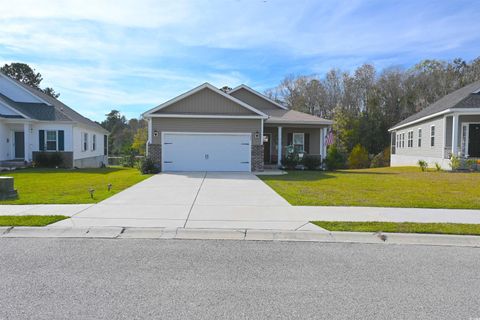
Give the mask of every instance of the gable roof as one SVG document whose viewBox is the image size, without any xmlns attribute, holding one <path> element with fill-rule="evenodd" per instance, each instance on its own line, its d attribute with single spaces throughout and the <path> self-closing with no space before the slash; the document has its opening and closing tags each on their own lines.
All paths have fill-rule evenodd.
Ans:
<svg viewBox="0 0 480 320">
<path fill-rule="evenodd" d="M 255 95 L 267 101 L 277 107 L 281 109 L 288 110 L 288 108 L 275 101 L 255 90 L 243 84 L 242 84 L 238 86 L 227 92 L 230 95 L 235 92 L 242 89 L 246 90 Z"/>
<path fill-rule="evenodd" d="M 298 111 L 294 110 L 283 110 L 277 109 L 279 110 L 270 110 L 266 111 L 270 117 L 264 123 L 279 124 L 296 124 L 319 125 L 331 125 L 334 121 L 321 118 L 313 115 Z"/>
<path fill-rule="evenodd" d="M 408 117 L 388 130 L 391 131 L 409 125 L 409 124 L 419 122 L 438 115 L 455 111 L 455 109 L 469 109 L 480 108 L 480 80 L 463 87 L 443 97 L 419 112 Z"/>
<path fill-rule="evenodd" d="M 39 99 L 45 103 L 33 103 L 17 102 L 10 99 L 6 96 L 0 93 L 0 99 L 5 103 L 27 117 L 35 120 L 46 121 L 69 121 L 76 122 L 108 134 L 109 132 L 97 123 L 83 116 L 60 101 L 46 94 L 39 90 L 29 86 L 0 72 L 0 75 L 11 81 Z"/>
<path fill-rule="evenodd" d="M 231 96 L 227 94 L 221 90 L 208 83 L 205 83 L 201 85 L 178 96 L 163 103 L 158 106 L 147 111 L 142 114 L 143 117 L 152 117 L 154 113 L 171 105 L 196 93 L 204 89 L 208 89 L 225 98 L 252 112 L 258 116 L 256 117 L 263 118 L 269 117 L 264 113 L 247 104 L 242 101 Z"/>
</svg>

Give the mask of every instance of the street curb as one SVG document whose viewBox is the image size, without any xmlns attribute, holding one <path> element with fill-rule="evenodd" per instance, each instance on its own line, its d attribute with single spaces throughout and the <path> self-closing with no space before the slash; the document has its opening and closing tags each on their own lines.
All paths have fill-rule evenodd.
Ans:
<svg viewBox="0 0 480 320">
<path fill-rule="evenodd" d="M 233 240 L 256 241 L 296 241 L 330 243 L 362 243 L 379 244 L 452 246 L 467 247 L 480 247 L 480 236 L 425 234 L 388 233 L 381 234 L 364 232 L 339 232 L 305 231 L 269 230 L 241 229 L 202 229 L 180 228 L 130 228 L 114 227 L 68 228 L 46 227 L 1 227 L 0 232 L 0 238 L 78 238 L 101 239 L 167 239 L 190 240 Z"/>
</svg>

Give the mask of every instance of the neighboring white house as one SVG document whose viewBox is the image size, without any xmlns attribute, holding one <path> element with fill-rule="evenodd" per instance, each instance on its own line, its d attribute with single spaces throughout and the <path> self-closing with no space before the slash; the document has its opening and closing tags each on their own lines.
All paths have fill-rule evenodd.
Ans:
<svg viewBox="0 0 480 320">
<path fill-rule="evenodd" d="M 66 167 L 98 167 L 107 163 L 108 143 L 108 132 L 98 124 L 84 117 L 58 100 L 13 79 L 4 74 L 0 73 L 0 162 L 25 162 L 30 163 L 39 152 L 60 152 Z"/>
<path fill-rule="evenodd" d="M 390 129 L 391 135 L 391 166 L 406 166 L 417 165 L 419 160 L 427 161 L 431 167 L 436 163 L 440 164 L 445 169 L 449 169 L 450 156 L 454 155 L 464 158 L 480 158 L 480 80 L 447 95 L 421 111 L 407 118 Z"/>
</svg>

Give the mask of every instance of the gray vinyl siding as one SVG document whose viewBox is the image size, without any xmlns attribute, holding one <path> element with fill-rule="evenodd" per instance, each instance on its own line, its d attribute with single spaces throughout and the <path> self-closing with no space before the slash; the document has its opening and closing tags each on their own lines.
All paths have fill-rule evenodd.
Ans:
<svg viewBox="0 0 480 320">
<path fill-rule="evenodd" d="M 261 111 L 266 110 L 279 109 L 279 107 L 272 103 L 258 96 L 243 88 L 240 88 L 240 89 L 230 94 L 234 97 Z"/>
<path fill-rule="evenodd" d="M 318 155 L 320 154 L 320 128 L 304 128 L 300 127 L 296 128 L 292 127 L 285 128 L 285 126 L 282 130 L 282 145 L 284 149 L 288 142 L 287 137 L 288 133 L 309 133 L 309 154 Z M 272 136 L 272 155 L 278 155 L 278 151 L 277 147 L 278 143 L 278 128 L 274 127 L 264 127 L 264 133 L 270 133 Z"/>
<path fill-rule="evenodd" d="M 260 144 L 261 120 L 257 119 L 211 119 L 189 118 L 152 118 L 152 128 L 153 132 L 158 131 L 159 135 L 155 137 L 152 132 L 153 144 L 161 144 L 161 132 L 195 132 L 230 133 L 252 133 L 252 144 L 256 145 Z M 254 138 L 256 133 L 258 133 L 258 138 Z"/>
<path fill-rule="evenodd" d="M 218 115 L 257 115 L 257 114 L 233 101 L 230 100 L 208 88 L 205 88 L 187 97 L 180 100 L 169 106 L 154 112 L 157 114 L 195 114 Z"/>
<path fill-rule="evenodd" d="M 444 137 L 444 117 L 437 117 L 439 118 L 430 119 L 426 121 L 396 130 L 394 134 L 405 134 L 404 147 L 396 147 L 396 155 L 403 155 L 425 157 L 434 157 L 441 158 L 443 157 Z M 432 147 L 430 143 L 430 131 L 433 124 L 435 127 L 435 145 Z M 408 147 L 408 132 L 413 130 L 413 147 Z M 418 147 L 418 129 L 422 128 L 422 140 L 421 147 Z"/>
</svg>

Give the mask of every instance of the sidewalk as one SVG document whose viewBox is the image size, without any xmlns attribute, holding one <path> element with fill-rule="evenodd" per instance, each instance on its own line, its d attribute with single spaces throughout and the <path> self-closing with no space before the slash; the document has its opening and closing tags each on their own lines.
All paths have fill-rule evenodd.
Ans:
<svg viewBox="0 0 480 320">
<path fill-rule="evenodd" d="M 28 227 L 0 227 L 0 239 L 9 238 L 86 238 L 109 239 L 146 239 L 195 240 L 227 240 L 250 241 L 304 241 L 326 243 L 364 243 L 388 245 L 426 245 L 472 247 L 480 247 L 480 236 L 441 235 L 427 234 L 415 234 L 383 233 L 385 241 L 380 238 L 378 234 L 372 233 L 348 232 L 329 232 L 320 228 L 315 231 L 256 230 L 246 229 L 196 229 L 174 228 L 131 228 L 109 227 L 74 228 Z"/>
</svg>

